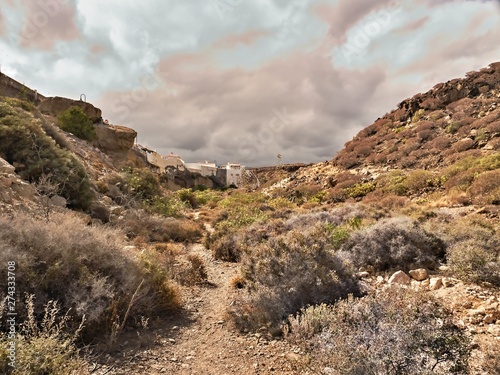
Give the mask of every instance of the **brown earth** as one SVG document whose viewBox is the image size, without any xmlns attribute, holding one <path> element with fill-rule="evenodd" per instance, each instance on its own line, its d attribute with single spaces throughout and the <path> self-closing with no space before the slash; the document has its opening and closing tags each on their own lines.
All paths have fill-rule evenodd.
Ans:
<svg viewBox="0 0 500 375">
<path fill-rule="evenodd" d="M 120 349 L 107 359 L 107 363 L 96 366 L 94 373 L 102 375 L 141 374 L 205 374 L 210 375 L 239 374 L 294 374 L 298 373 L 294 362 L 302 360 L 299 350 L 288 345 L 282 340 L 277 340 L 263 333 L 251 334 L 242 334 L 233 329 L 225 314 L 227 308 L 238 291 L 230 287 L 230 280 L 239 273 L 239 265 L 214 260 L 209 252 L 200 244 L 194 244 L 189 248 L 189 253 L 200 255 L 205 261 L 208 273 L 208 283 L 190 288 L 184 290 L 184 311 L 180 314 L 170 318 L 158 328 L 142 331 L 139 336 L 133 332 L 126 333 L 120 340 L 123 344 Z"/>
</svg>

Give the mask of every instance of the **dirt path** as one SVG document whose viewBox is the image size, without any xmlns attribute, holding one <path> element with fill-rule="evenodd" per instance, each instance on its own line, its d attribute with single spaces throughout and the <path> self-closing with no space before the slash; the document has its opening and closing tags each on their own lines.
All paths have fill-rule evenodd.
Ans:
<svg viewBox="0 0 500 375">
<path fill-rule="evenodd" d="M 238 272 L 238 265 L 213 260 L 209 251 L 200 244 L 194 244 L 189 249 L 189 253 L 201 255 L 205 261 L 210 285 L 199 286 L 184 290 L 185 309 L 181 315 L 170 319 L 162 327 L 143 333 L 139 336 L 133 332 L 125 333 L 120 341 L 124 342 L 121 350 L 108 359 L 108 364 L 97 369 L 94 373 L 114 375 L 123 374 L 211 374 L 217 375 L 232 374 L 297 374 L 292 363 L 300 358 L 295 349 L 288 347 L 284 341 L 257 334 L 241 335 L 231 327 L 225 316 L 225 311 L 238 291 L 230 288 L 229 282 Z"/>
</svg>

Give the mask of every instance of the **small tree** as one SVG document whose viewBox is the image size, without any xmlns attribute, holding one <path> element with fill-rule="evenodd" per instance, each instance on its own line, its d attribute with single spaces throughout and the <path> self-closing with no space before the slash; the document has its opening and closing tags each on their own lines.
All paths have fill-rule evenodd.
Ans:
<svg viewBox="0 0 500 375">
<path fill-rule="evenodd" d="M 59 114 L 57 121 L 58 126 L 63 130 L 71 133 L 80 138 L 88 141 L 92 141 L 95 137 L 96 133 L 91 120 L 80 107 L 72 106 L 65 111 Z"/>
</svg>

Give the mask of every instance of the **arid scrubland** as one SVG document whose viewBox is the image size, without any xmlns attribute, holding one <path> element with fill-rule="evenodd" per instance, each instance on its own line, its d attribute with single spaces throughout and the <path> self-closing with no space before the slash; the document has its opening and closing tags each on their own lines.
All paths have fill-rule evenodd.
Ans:
<svg viewBox="0 0 500 375">
<path fill-rule="evenodd" d="M 0 340 L 0 370 L 7 374 L 75 374 L 94 373 L 124 346 L 124 335 L 135 332 L 138 340 L 177 319 L 189 328 L 192 301 L 199 295 L 214 295 L 220 305 L 216 332 L 239 337 L 265 337 L 277 347 L 295 348 L 298 353 L 290 365 L 295 373 L 348 374 L 498 374 L 500 370 L 500 214 L 499 93 L 492 87 L 489 91 L 447 102 L 438 95 L 413 98 L 420 106 L 413 112 L 403 105 L 358 134 L 331 162 L 302 167 L 289 173 L 266 170 L 261 189 L 212 190 L 203 188 L 168 191 L 156 173 L 130 164 L 115 168 L 91 142 L 95 134 L 87 128 L 83 135 L 63 133 L 55 124 L 71 121 L 71 113 L 57 120 L 41 114 L 32 104 L 16 99 L 0 99 L 0 157 L 12 166 L 1 170 L 0 259 L 0 297 L 4 299 Z M 222 267 L 236 273 L 225 285 L 214 284 L 209 276 Z M 270 369 L 276 357 L 270 344 L 261 354 Z M 15 301 L 16 328 L 13 334 L 8 325 L 12 297 Z M 176 358 L 164 359 L 177 372 L 190 370 Z M 208 334 L 202 337 L 205 346 L 215 345 Z M 9 365 L 14 342 L 16 368 Z M 474 74 L 465 81 L 472 86 L 478 79 Z M 182 345 L 197 347 L 197 337 Z M 275 368 L 268 373 L 288 373 L 283 369 Z M 167 340 L 156 333 L 155 343 Z M 217 292 L 228 287 L 226 297 Z M 15 264 L 15 271 L 9 271 L 8 264 Z"/>
</svg>

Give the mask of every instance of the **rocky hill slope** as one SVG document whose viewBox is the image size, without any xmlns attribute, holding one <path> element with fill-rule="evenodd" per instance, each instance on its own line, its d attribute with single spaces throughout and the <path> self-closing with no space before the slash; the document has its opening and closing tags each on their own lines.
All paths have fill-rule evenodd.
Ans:
<svg viewBox="0 0 500 375">
<path fill-rule="evenodd" d="M 435 193 L 450 198 L 452 204 L 469 204 L 473 201 L 478 204 L 497 203 L 500 198 L 498 189 L 487 189 L 488 197 L 478 198 L 475 192 L 482 191 L 487 179 L 491 186 L 500 184 L 499 163 L 500 137 L 500 63 L 494 63 L 478 72 L 468 72 L 466 77 L 438 84 L 426 93 L 416 95 L 399 103 L 398 108 L 386 114 L 361 131 L 329 162 L 316 164 L 287 174 L 281 169 L 272 174 L 267 169 L 265 178 L 276 183 L 271 186 L 265 186 L 267 192 L 284 190 L 289 197 L 311 197 L 323 191 L 322 199 L 337 202 L 349 199 L 378 198 L 392 194 L 417 198 Z"/>
</svg>

